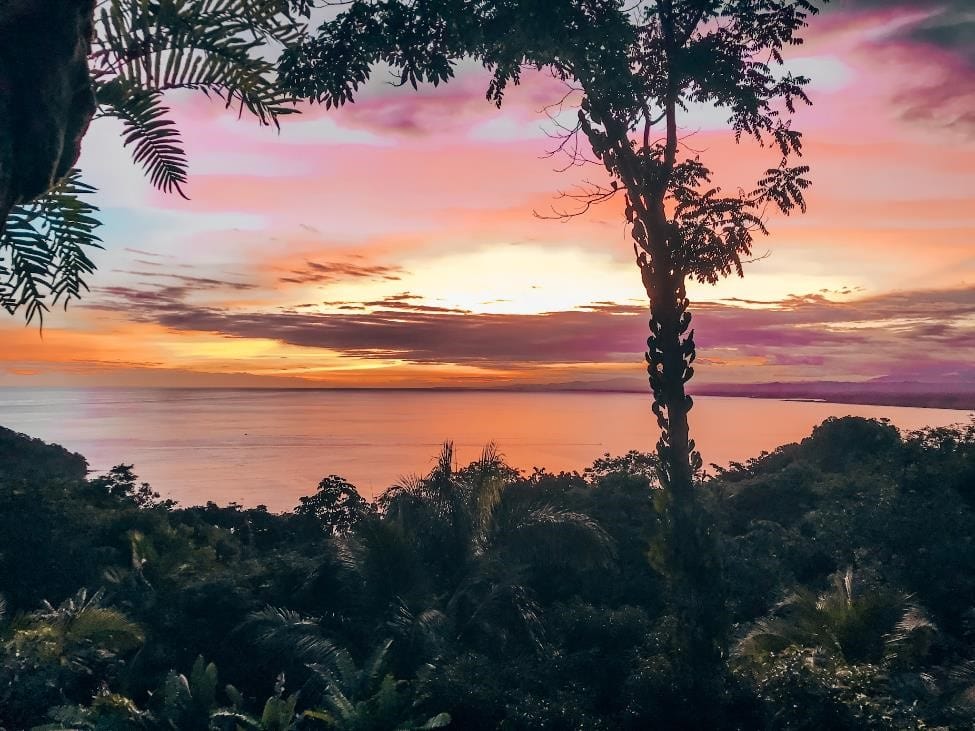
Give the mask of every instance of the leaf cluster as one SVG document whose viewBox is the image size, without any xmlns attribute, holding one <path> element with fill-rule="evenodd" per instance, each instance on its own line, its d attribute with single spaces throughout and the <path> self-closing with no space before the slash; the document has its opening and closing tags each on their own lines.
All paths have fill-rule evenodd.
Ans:
<svg viewBox="0 0 975 731">
<path fill-rule="evenodd" d="M 98 107 L 96 116 L 114 118 L 122 124 L 122 142 L 155 188 L 186 197 L 188 161 L 179 130 L 164 95 L 179 90 L 193 91 L 218 100 L 241 116 L 246 112 L 265 126 L 277 126 L 281 117 L 296 112 L 293 98 L 278 86 L 276 67 L 266 50 L 298 41 L 311 6 L 308 1 L 260 0 L 102 0 L 96 9 L 94 35 L 89 61 Z M 87 251 L 100 243 L 93 231 L 98 227 L 97 209 L 83 198 L 94 191 L 81 181 L 78 171 L 72 171 L 58 186 L 31 203 L 15 206 L 0 244 L 0 301 L 9 312 L 23 311 L 28 322 L 41 318 L 51 302 L 66 304 L 87 289 L 85 278 L 95 270 Z"/>
<path fill-rule="evenodd" d="M 611 179 L 611 186 L 569 197 L 581 202 L 580 213 L 622 191 L 627 197 L 628 217 L 639 245 L 668 268 L 675 264 L 681 274 L 712 283 L 731 273 L 742 273 L 743 257 L 750 255 L 755 236 L 766 234 L 766 213 L 769 206 L 787 214 L 797 208 L 804 211 L 809 168 L 790 161 L 802 154 L 802 135 L 790 123 L 798 105 L 811 103 L 804 89 L 810 80 L 785 70 L 785 48 L 802 43 L 800 33 L 821 4 L 806 0 L 596 0 L 495 0 L 434 0 L 418 3 L 395 0 L 354 0 L 319 28 L 318 35 L 287 48 L 281 59 L 282 79 L 295 94 L 333 107 L 350 103 L 378 67 L 388 68 L 400 84 L 443 83 L 453 77 L 458 61 L 471 56 L 493 74 L 485 95 L 499 106 L 509 85 L 519 83 L 524 68 L 544 70 L 582 92 L 578 125 L 565 131 L 567 135 L 584 134 Z M 748 137 L 779 152 L 778 166 L 768 169 L 751 190 L 725 194 L 711 183 L 712 172 L 697 154 L 681 157 L 677 113 L 702 103 L 725 111 L 735 139 Z M 670 206 L 668 234 L 646 230 L 651 219 Z M 561 144 L 559 150 L 572 150 L 573 163 L 585 163 L 575 146 Z"/>
<path fill-rule="evenodd" d="M 42 319 L 50 304 L 61 304 L 66 308 L 71 299 L 77 299 L 88 287 L 84 278 L 95 270 L 95 266 L 88 253 L 90 248 L 101 248 L 100 239 L 94 232 L 100 224 L 96 217 L 98 209 L 86 199 L 96 191 L 82 181 L 78 170 L 72 170 L 59 184 L 35 201 L 13 208 L 0 241 L 0 303 L 10 314 L 22 309 L 28 322 Z"/>
</svg>

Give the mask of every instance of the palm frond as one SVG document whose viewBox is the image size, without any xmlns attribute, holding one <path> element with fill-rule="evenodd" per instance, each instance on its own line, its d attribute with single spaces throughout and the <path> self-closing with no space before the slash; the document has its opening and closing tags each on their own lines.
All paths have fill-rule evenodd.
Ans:
<svg viewBox="0 0 975 731">
<path fill-rule="evenodd" d="M 428 719 L 423 725 L 416 727 L 417 731 L 424 731 L 434 729 L 446 728 L 450 725 L 452 718 L 449 713 L 443 712 Z"/>
<path fill-rule="evenodd" d="M 852 570 L 835 575 L 831 589 L 818 595 L 805 588 L 796 591 L 777 606 L 770 615 L 758 621 L 738 644 L 737 654 L 761 663 L 790 647 L 816 649 L 844 662 L 879 662 L 884 659 L 891 661 L 909 654 L 924 655 L 934 637 L 935 628 L 917 607 L 910 604 L 910 596 L 882 587 L 857 589 Z"/>
<path fill-rule="evenodd" d="M 437 458 L 437 462 L 435 467 L 428 478 L 431 481 L 442 480 L 447 481 L 453 476 L 455 457 L 454 443 L 451 441 L 445 441 L 442 445 Z"/>
<path fill-rule="evenodd" d="M 103 592 L 99 591 L 90 595 L 83 589 L 56 607 L 48 602 L 43 602 L 41 608 L 19 618 L 14 622 L 13 643 L 16 651 L 58 662 L 87 672 L 92 659 L 111 657 L 136 648 L 143 643 L 144 637 L 141 627 L 119 611 L 102 605 Z"/>
<path fill-rule="evenodd" d="M 262 649 L 275 657 L 303 663 L 326 663 L 332 659 L 336 651 L 335 645 L 322 635 L 321 627 L 316 620 L 284 608 L 268 607 L 251 614 L 240 627 L 240 631 L 251 638 Z"/>
<path fill-rule="evenodd" d="M 376 503 L 382 515 L 396 520 L 409 522 L 411 513 L 415 510 L 428 511 L 426 496 L 425 478 L 417 474 L 410 474 L 401 477 L 396 483 L 385 490 L 378 496 Z"/>
<path fill-rule="evenodd" d="M 212 722 L 227 722 L 233 724 L 232 728 L 250 731 L 264 731 L 264 727 L 261 721 L 246 713 L 233 709 L 220 709 L 209 715 Z"/>
<path fill-rule="evenodd" d="M 355 537 L 349 544 L 350 566 L 357 574 L 370 593 L 372 601 L 382 605 L 399 601 L 402 594 L 415 591 L 422 578 L 422 568 L 419 564 L 416 548 L 404 526 L 395 520 L 365 520 L 358 526 Z"/>
<path fill-rule="evenodd" d="M 388 661 L 389 653 L 393 643 L 393 639 L 387 639 L 378 645 L 363 668 L 361 675 L 361 682 L 368 687 L 370 687 L 380 680 L 386 673 L 386 669 Z"/>
<path fill-rule="evenodd" d="M 133 156 L 157 188 L 185 196 L 182 187 L 187 181 L 187 162 L 178 131 L 161 99 L 165 90 L 188 89 L 221 99 L 227 107 L 237 104 L 241 114 L 246 110 L 264 124 L 278 124 L 277 117 L 295 112 L 291 99 L 277 88 L 275 67 L 261 53 L 268 42 L 287 43 L 296 39 L 301 27 L 274 0 L 169 0 L 157 3 L 122 3 L 115 0 L 102 9 L 99 17 L 92 63 L 101 115 L 119 118 L 125 126 L 124 145 L 133 147 Z"/>
<path fill-rule="evenodd" d="M 263 125 L 278 125 L 280 116 L 295 113 L 294 98 L 281 88 L 268 46 L 294 43 L 305 29 L 297 15 L 308 17 L 309 3 L 274 0 L 174 0 L 140 1 L 107 0 L 101 2 L 89 61 L 101 115 L 120 119 L 124 128 L 123 141 L 157 189 L 182 195 L 187 179 L 187 159 L 177 129 L 162 98 L 166 91 L 178 89 L 194 90 L 255 117 Z M 85 249 L 100 245 L 95 233 L 97 209 L 81 197 L 93 192 L 73 170 L 57 187 L 35 201 L 12 208 L 0 241 L 0 305 L 11 313 L 23 311 L 28 322 L 42 319 L 51 304 L 78 299 L 87 287 L 85 279 L 95 268 Z"/>
<path fill-rule="evenodd" d="M 395 637 L 408 638 L 415 635 L 434 642 L 438 640 L 447 619 L 443 612 L 437 609 L 426 609 L 419 612 L 412 611 L 401 599 L 395 608 L 390 619 L 386 622 L 386 626 Z"/>
<path fill-rule="evenodd" d="M 86 606 L 73 617 L 70 623 L 67 638 L 72 643 L 91 643 L 111 648 L 115 652 L 131 649 L 140 645 L 144 639 L 144 634 L 140 626 L 129 619 L 122 613 L 112 608 L 97 606 Z"/>
<path fill-rule="evenodd" d="M 588 515 L 547 505 L 525 509 L 518 506 L 507 511 L 503 505 L 498 508 L 500 512 L 491 540 L 495 548 L 500 550 L 511 560 L 538 567 L 557 568 L 579 567 L 584 568 L 593 568 L 607 565 L 615 555 L 615 549 L 612 539 L 600 525 Z"/>
<path fill-rule="evenodd" d="M 887 650 L 886 654 L 888 662 L 894 661 L 915 662 L 925 657 L 930 650 L 939 633 L 938 628 L 921 608 L 916 606 L 909 606 L 886 639 Z"/>
<path fill-rule="evenodd" d="M 453 617 L 458 637 L 480 636 L 496 646 L 503 646 L 512 635 L 521 637 L 536 648 L 541 647 L 544 635 L 540 606 L 535 599 L 530 589 L 514 580 L 510 570 L 506 568 L 498 571 L 487 570 L 467 578 L 458 588 L 448 603 L 447 612 Z"/>
<path fill-rule="evenodd" d="M 98 91 L 101 115 L 119 119 L 124 127 L 123 146 L 132 147 L 133 161 L 140 164 L 153 186 L 167 193 L 175 192 L 187 199 L 182 187 L 186 184 L 188 177 L 188 161 L 183 147 L 179 130 L 169 117 L 170 109 L 163 104 L 162 91 L 143 89 L 133 85 L 127 79 L 117 78 L 102 86 Z"/>
<path fill-rule="evenodd" d="M 278 125 L 278 116 L 294 113 L 293 98 L 278 89 L 274 64 L 261 53 L 269 43 L 287 44 L 298 38 L 302 27 L 274 0 L 168 0 L 160 3 L 113 3 L 99 14 L 95 57 L 95 80 L 118 79 L 128 86 L 149 91 L 164 91 L 174 89 L 194 89 L 221 99 L 227 107 L 237 106 L 241 115 L 245 110 L 264 124 Z"/>
<path fill-rule="evenodd" d="M 57 186 L 33 202 L 17 206 L 12 209 L 0 241 L 0 303 L 11 314 L 23 309 L 27 321 L 31 322 L 36 317 L 42 320 L 50 302 L 67 304 L 88 289 L 85 279 L 96 268 L 86 249 L 102 247 L 95 231 L 100 224 L 94 216 L 99 210 L 84 198 L 94 193 L 95 189 L 81 181 L 79 170 L 72 170 Z"/>
<path fill-rule="evenodd" d="M 335 683 L 328 683 L 323 698 L 324 703 L 331 709 L 333 715 L 345 722 L 355 719 L 356 707 L 339 686 Z"/>
<path fill-rule="evenodd" d="M 450 721 L 450 716 L 444 713 L 422 720 L 416 718 L 422 698 L 414 694 L 411 682 L 398 680 L 388 670 L 390 649 L 394 641 L 386 640 L 379 644 L 362 667 L 357 666 L 349 653 L 343 649 L 337 652 L 331 667 L 312 666 L 324 685 L 317 702 L 325 708 L 306 711 L 304 717 L 324 722 L 332 729 L 394 729 L 398 730 L 444 728 Z"/>
</svg>

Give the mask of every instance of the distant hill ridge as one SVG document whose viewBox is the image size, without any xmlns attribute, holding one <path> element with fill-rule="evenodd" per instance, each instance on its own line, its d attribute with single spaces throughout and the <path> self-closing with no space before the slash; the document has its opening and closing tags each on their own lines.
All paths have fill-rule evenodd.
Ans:
<svg viewBox="0 0 975 731">
<path fill-rule="evenodd" d="M 797 383 L 779 382 L 759 384 L 719 384 L 698 387 L 694 392 L 699 395 L 749 397 L 787 399 L 812 399 L 841 403 L 975 410 L 975 383 L 961 381 L 953 384 L 900 381 L 877 380 L 865 382 L 825 382 Z"/>
<path fill-rule="evenodd" d="M 692 394 L 698 396 L 738 397 L 807 400 L 869 405 L 938 408 L 965 410 L 975 410 L 975 380 L 960 378 L 956 381 L 901 381 L 884 378 L 861 382 L 831 381 L 803 382 L 779 382 L 748 384 L 735 383 L 699 384 L 690 390 Z M 502 390 L 519 391 L 573 391 L 645 393 L 646 387 L 635 379 L 617 378 L 600 381 L 579 381 L 506 387 Z"/>
<path fill-rule="evenodd" d="M 84 479 L 88 472 L 88 462 L 82 455 L 71 452 L 58 445 L 48 444 L 43 441 L 0 426 L 0 482 L 9 482 L 15 480 L 32 481 L 54 479 L 77 480 Z"/>
</svg>

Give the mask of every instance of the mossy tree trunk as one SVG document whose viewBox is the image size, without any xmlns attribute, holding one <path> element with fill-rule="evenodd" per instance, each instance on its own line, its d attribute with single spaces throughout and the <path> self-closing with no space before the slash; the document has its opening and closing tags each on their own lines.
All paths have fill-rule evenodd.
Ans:
<svg viewBox="0 0 975 731">
<path fill-rule="evenodd" d="M 74 166 L 80 154 L 81 141 L 95 112 L 96 105 L 88 63 L 93 31 L 94 0 L 0 0 L 0 231 L 11 207 L 29 201 L 46 192 Z"/>
</svg>

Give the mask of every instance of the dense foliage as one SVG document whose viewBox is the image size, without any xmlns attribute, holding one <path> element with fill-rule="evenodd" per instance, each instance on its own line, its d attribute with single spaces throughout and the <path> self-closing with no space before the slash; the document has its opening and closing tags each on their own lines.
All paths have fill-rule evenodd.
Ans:
<svg viewBox="0 0 975 731">
<path fill-rule="evenodd" d="M 718 473 L 700 487 L 710 533 L 718 545 L 723 581 L 713 587 L 731 629 L 723 674 L 708 707 L 689 703 L 673 596 L 665 513 L 660 512 L 651 454 L 601 459 L 582 474 L 517 473 L 492 452 L 458 470 L 448 444 L 431 474 L 396 485 L 369 504 L 343 479 L 331 475 L 291 514 L 233 505 L 182 508 L 161 499 L 124 464 L 102 477 L 86 479 L 83 458 L 5 430 L 0 435 L 0 727 L 98 729 L 379 729 L 444 727 L 468 729 L 731 728 L 969 728 L 975 721 L 975 448 L 975 428 L 931 429 L 903 436 L 887 423 L 848 418 L 827 420 L 806 439 Z"/>
</svg>

